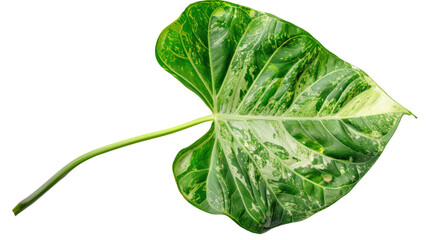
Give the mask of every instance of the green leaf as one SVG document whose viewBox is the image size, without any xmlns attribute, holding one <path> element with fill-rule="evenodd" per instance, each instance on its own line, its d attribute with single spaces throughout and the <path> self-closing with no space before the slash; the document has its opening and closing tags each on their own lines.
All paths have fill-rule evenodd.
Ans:
<svg viewBox="0 0 429 240">
<path fill-rule="evenodd" d="M 398 125 L 402 116 L 411 113 L 393 100 L 363 71 L 342 60 L 327 50 L 305 30 L 272 15 L 223 1 L 205 1 L 191 4 L 180 17 L 161 33 L 156 48 L 156 55 L 160 65 L 199 96 L 213 112 L 214 118 L 211 128 L 200 140 L 179 152 L 172 166 L 180 193 L 193 205 L 209 213 L 227 215 L 242 227 L 252 232 L 261 233 L 279 225 L 303 220 L 334 203 L 352 189 L 379 157 Z"/>
</svg>

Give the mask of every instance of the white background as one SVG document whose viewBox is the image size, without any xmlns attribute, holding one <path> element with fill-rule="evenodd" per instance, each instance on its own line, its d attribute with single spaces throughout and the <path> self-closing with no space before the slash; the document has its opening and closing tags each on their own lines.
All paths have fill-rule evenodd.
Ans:
<svg viewBox="0 0 429 240">
<path fill-rule="evenodd" d="M 16 1 L 0 2 L 0 239 L 181 239 L 428 239 L 429 215 L 428 158 L 429 48 L 429 18 L 427 1 L 336 1 L 236 0 L 235 2 L 255 9 L 272 13 L 307 30 L 326 47 L 341 58 L 364 70 L 392 97 L 420 118 L 404 117 L 396 133 L 375 165 L 351 193 L 332 206 L 304 221 L 281 226 L 260 236 L 243 230 L 227 217 L 202 212 L 185 201 L 177 189 L 171 168 L 176 153 L 196 140 L 208 130 L 210 124 L 206 123 L 178 133 L 121 149 L 95 158 L 78 167 L 38 201 L 17 217 L 13 216 L 11 209 L 69 161 L 90 150 L 122 139 L 173 126 L 211 113 L 197 96 L 159 66 L 153 53 L 157 38 L 162 29 L 175 20 L 191 1 L 180 0 L 132 1 L 100 1 L 86 0 L 64 1 Z"/>
</svg>

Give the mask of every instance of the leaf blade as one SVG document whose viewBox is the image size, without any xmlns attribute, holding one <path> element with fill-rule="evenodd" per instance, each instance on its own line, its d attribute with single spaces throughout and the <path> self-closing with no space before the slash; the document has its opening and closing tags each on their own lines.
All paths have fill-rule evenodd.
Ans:
<svg viewBox="0 0 429 240">
<path fill-rule="evenodd" d="M 203 13 L 193 19 L 203 18 L 195 26 L 187 25 L 189 7 L 175 23 L 183 26 L 189 40 L 184 44 L 185 50 L 178 49 L 175 54 L 164 54 L 173 48 L 165 41 L 157 47 L 157 56 L 167 70 L 175 74 L 173 70 L 192 66 L 200 73 L 188 79 L 176 78 L 199 95 L 213 111 L 214 121 L 209 131 L 195 143 L 178 154 L 173 164 L 173 170 L 179 190 L 191 204 L 209 213 L 227 215 L 239 225 L 252 232 L 261 233 L 280 225 L 302 220 L 331 205 L 349 192 L 373 165 L 394 133 L 403 115 L 412 114 L 392 99 L 363 71 L 342 60 L 327 50 L 306 31 L 275 16 L 223 1 L 208 1 L 191 4 L 192 10 Z M 183 56 L 188 53 L 188 63 L 184 63 L 176 56 Z"/>
</svg>

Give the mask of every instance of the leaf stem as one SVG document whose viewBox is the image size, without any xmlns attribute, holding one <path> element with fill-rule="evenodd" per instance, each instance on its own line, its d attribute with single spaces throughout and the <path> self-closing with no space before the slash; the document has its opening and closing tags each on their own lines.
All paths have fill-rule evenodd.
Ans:
<svg viewBox="0 0 429 240">
<path fill-rule="evenodd" d="M 180 131 L 187 128 L 197 125 L 201 123 L 213 120 L 213 115 L 208 115 L 174 127 L 138 136 L 124 140 L 101 147 L 84 154 L 79 157 L 75 159 L 60 170 L 54 175 L 46 182 L 29 196 L 17 204 L 13 211 L 15 215 L 17 215 L 32 204 L 63 178 L 71 171 L 76 167 L 87 160 L 107 152 L 130 145 L 140 142 L 159 137 Z"/>
</svg>

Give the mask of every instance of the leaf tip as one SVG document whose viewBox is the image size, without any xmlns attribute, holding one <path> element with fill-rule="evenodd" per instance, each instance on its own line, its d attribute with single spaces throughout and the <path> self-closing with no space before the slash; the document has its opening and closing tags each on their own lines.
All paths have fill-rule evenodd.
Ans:
<svg viewBox="0 0 429 240">
<path fill-rule="evenodd" d="M 418 119 L 418 117 L 410 111 L 408 109 L 406 113 L 406 114 L 412 116 L 416 119 Z"/>
</svg>

